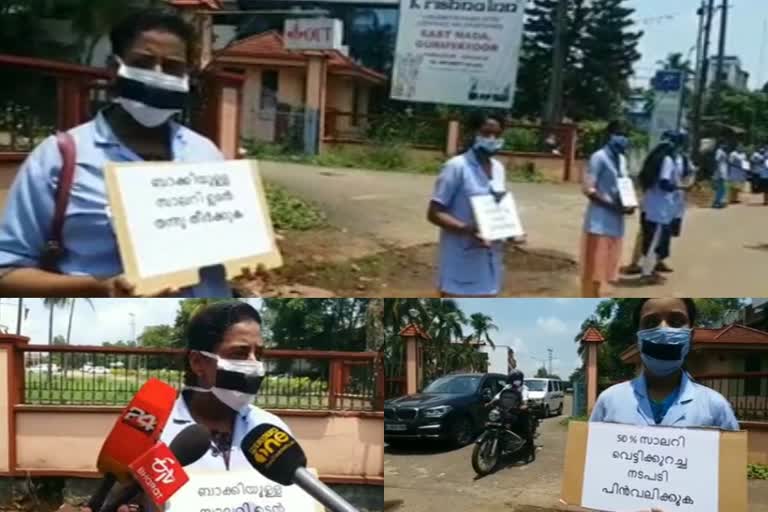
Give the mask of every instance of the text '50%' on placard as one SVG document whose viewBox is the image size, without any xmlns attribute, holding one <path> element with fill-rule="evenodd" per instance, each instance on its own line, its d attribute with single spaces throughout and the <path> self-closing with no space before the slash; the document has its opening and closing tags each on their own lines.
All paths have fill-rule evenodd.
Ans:
<svg viewBox="0 0 768 512">
<path fill-rule="evenodd" d="M 180 288 L 200 283 L 199 270 L 207 266 L 224 265 L 228 279 L 237 278 L 245 267 L 255 269 L 259 264 L 268 269 L 282 266 L 282 259 L 277 245 L 261 178 L 256 161 L 238 160 L 204 163 L 109 163 L 105 170 L 108 197 L 126 278 L 136 285 L 136 294 L 149 295 L 168 288 Z"/>
<path fill-rule="evenodd" d="M 640 426 L 611 423 L 599 423 L 572 421 L 569 425 L 561 497 L 563 503 L 606 512 L 631 512 L 654 509 L 685 512 L 747 512 L 747 431 L 725 431 L 709 428 L 683 428 L 660 426 Z"/>
</svg>

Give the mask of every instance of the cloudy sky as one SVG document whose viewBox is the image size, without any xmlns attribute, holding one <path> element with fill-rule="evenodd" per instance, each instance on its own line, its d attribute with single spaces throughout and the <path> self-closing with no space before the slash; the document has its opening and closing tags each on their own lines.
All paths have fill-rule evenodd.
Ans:
<svg viewBox="0 0 768 512">
<path fill-rule="evenodd" d="M 131 320 L 135 317 L 135 335 L 139 336 L 146 326 L 162 324 L 173 324 L 180 299 L 92 299 L 93 308 L 80 298 L 76 301 L 72 332 L 72 344 L 91 345 L 99 345 L 106 341 L 131 340 L 132 336 Z M 49 314 L 41 299 L 24 299 L 23 306 L 29 309 L 26 320 L 22 324 L 22 334 L 31 338 L 31 343 L 44 344 L 48 343 L 48 324 Z M 7 327 L 9 332 L 15 333 L 17 314 L 17 299 L 0 299 L 0 325 Z M 59 335 L 66 336 L 69 309 L 57 308 L 54 312 L 54 336 Z M 257 309 L 261 304 L 260 299 L 248 299 Z"/>
<path fill-rule="evenodd" d="M 492 317 L 500 330 L 491 335 L 498 349 L 489 357 L 506 370 L 506 345 L 514 348 L 518 365 L 526 375 L 533 375 L 548 357 L 547 348 L 553 349 L 552 372 L 566 379 L 581 362 L 577 355 L 577 345 L 573 341 L 581 324 L 594 310 L 599 301 L 595 299 L 459 299 L 459 303 L 467 313 L 482 312 Z"/>
<path fill-rule="evenodd" d="M 649 79 L 657 67 L 656 62 L 664 59 L 670 53 L 680 52 L 687 56 L 690 49 L 696 45 L 699 20 L 696 11 L 701 4 L 701 0 L 629 0 L 628 5 L 636 9 L 635 18 L 644 32 L 639 48 L 643 56 L 641 61 L 636 67 L 637 85 L 647 85 Z M 726 54 L 739 56 L 746 71 L 750 72 L 750 87 L 758 88 L 768 79 L 768 51 L 763 52 L 764 36 L 764 28 L 768 18 L 768 11 L 765 0 L 729 0 L 729 27 L 726 39 Z M 713 21 L 711 47 L 710 55 L 716 55 L 720 21 L 719 10 Z M 695 60 L 695 53 L 691 53 L 691 61 Z M 722 0 L 716 0 L 716 5 L 720 5 Z"/>
</svg>

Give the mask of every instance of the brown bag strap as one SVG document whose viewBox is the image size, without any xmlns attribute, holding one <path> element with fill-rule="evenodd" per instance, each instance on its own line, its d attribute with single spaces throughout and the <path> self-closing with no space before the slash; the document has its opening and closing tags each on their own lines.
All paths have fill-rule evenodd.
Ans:
<svg viewBox="0 0 768 512">
<path fill-rule="evenodd" d="M 59 132 L 56 136 L 58 146 L 62 160 L 62 166 L 55 196 L 55 207 L 49 235 L 41 260 L 43 269 L 57 273 L 59 261 L 64 254 L 63 237 L 63 228 L 75 172 L 76 148 L 74 139 L 69 133 Z"/>
</svg>

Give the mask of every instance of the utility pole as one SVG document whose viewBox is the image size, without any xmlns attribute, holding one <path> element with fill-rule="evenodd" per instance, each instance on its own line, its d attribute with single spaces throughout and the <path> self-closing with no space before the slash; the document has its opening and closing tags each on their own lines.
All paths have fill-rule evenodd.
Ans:
<svg viewBox="0 0 768 512">
<path fill-rule="evenodd" d="M 720 29 L 718 51 L 717 70 L 715 78 L 712 102 L 713 109 L 719 102 L 723 84 L 723 74 L 726 44 L 728 15 L 728 8 L 729 10 L 728 0 L 722 0 L 721 7 Z"/>
<path fill-rule="evenodd" d="M 549 376 L 553 375 L 552 362 L 553 354 L 553 350 L 552 348 L 548 348 L 547 351 L 548 351 L 549 367 Z"/>
<path fill-rule="evenodd" d="M 129 312 L 130 319 L 131 339 L 131 341 L 135 343 L 136 342 L 135 327 L 135 314 L 131 312 L 130 314 Z"/>
<path fill-rule="evenodd" d="M 551 78 L 547 102 L 545 106 L 544 119 L 545 126 L 551 130 L 561 120 L 562 114 L 562 104 L 565 58 L 565 36 L 567 21 L 567 0 L 558 0 L 554 29 L 553 54 Z"/>
<path fill-rule="evenodd" d="M 16 335 L 21 335 L 21 329 L 23 313 L 24 310 L 23 305 L 23 298 L 18 298 L 17 318 Z"/>
<path fill-rule="evenodd" d="M 701 118 L 703 99 L 706 94 L 706 86 L 710 60 L 709 55 L 710 36 L 711 32 L 712 20 L 715 7 L 715 0 L 708 0 L 708 4 L 702 15 L 705 19 L 703 37 L 701 66 L 697 88 L 698 94 L 696 95 L 694 104 L 692 130 L 693 150 L 695 155 L 698 155 L 700 151 L 701 133 Z"/>
<path fill-rule="evenodd" d="M 702 64 L 702 49 L 704 30 L 704 25 L 706 4 L 706 0 L 701 0 L 701 5 L 697 12 L 699 19 L 699 24 L 697 36 L 696 51 L 696 58 L 694 79 L 696 80 L 695 87 L 696 89 L 698 86 L 698 79 Z M 694 94 L 697 92 L 695 89 Z"/>
</svg>

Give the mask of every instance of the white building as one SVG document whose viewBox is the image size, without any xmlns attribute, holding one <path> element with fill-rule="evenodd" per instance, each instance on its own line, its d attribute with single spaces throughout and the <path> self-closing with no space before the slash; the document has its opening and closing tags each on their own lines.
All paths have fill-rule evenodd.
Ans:
<svg viewBox="0 0 768 512">
<path fill-rule="evenodd" d="M 742 64 L 740 58 L 736 56 L 724 56 L 723 67 L 724 82 L 735 89 L 745 91 L 748 89 L 749 73 L 742 69 Z M 711 56 L 709 64 L 709 71 L 707 75 L 707 86 L 712 87 L 717 72 L 718 60 L 717 56 Z"/>
</svg>

